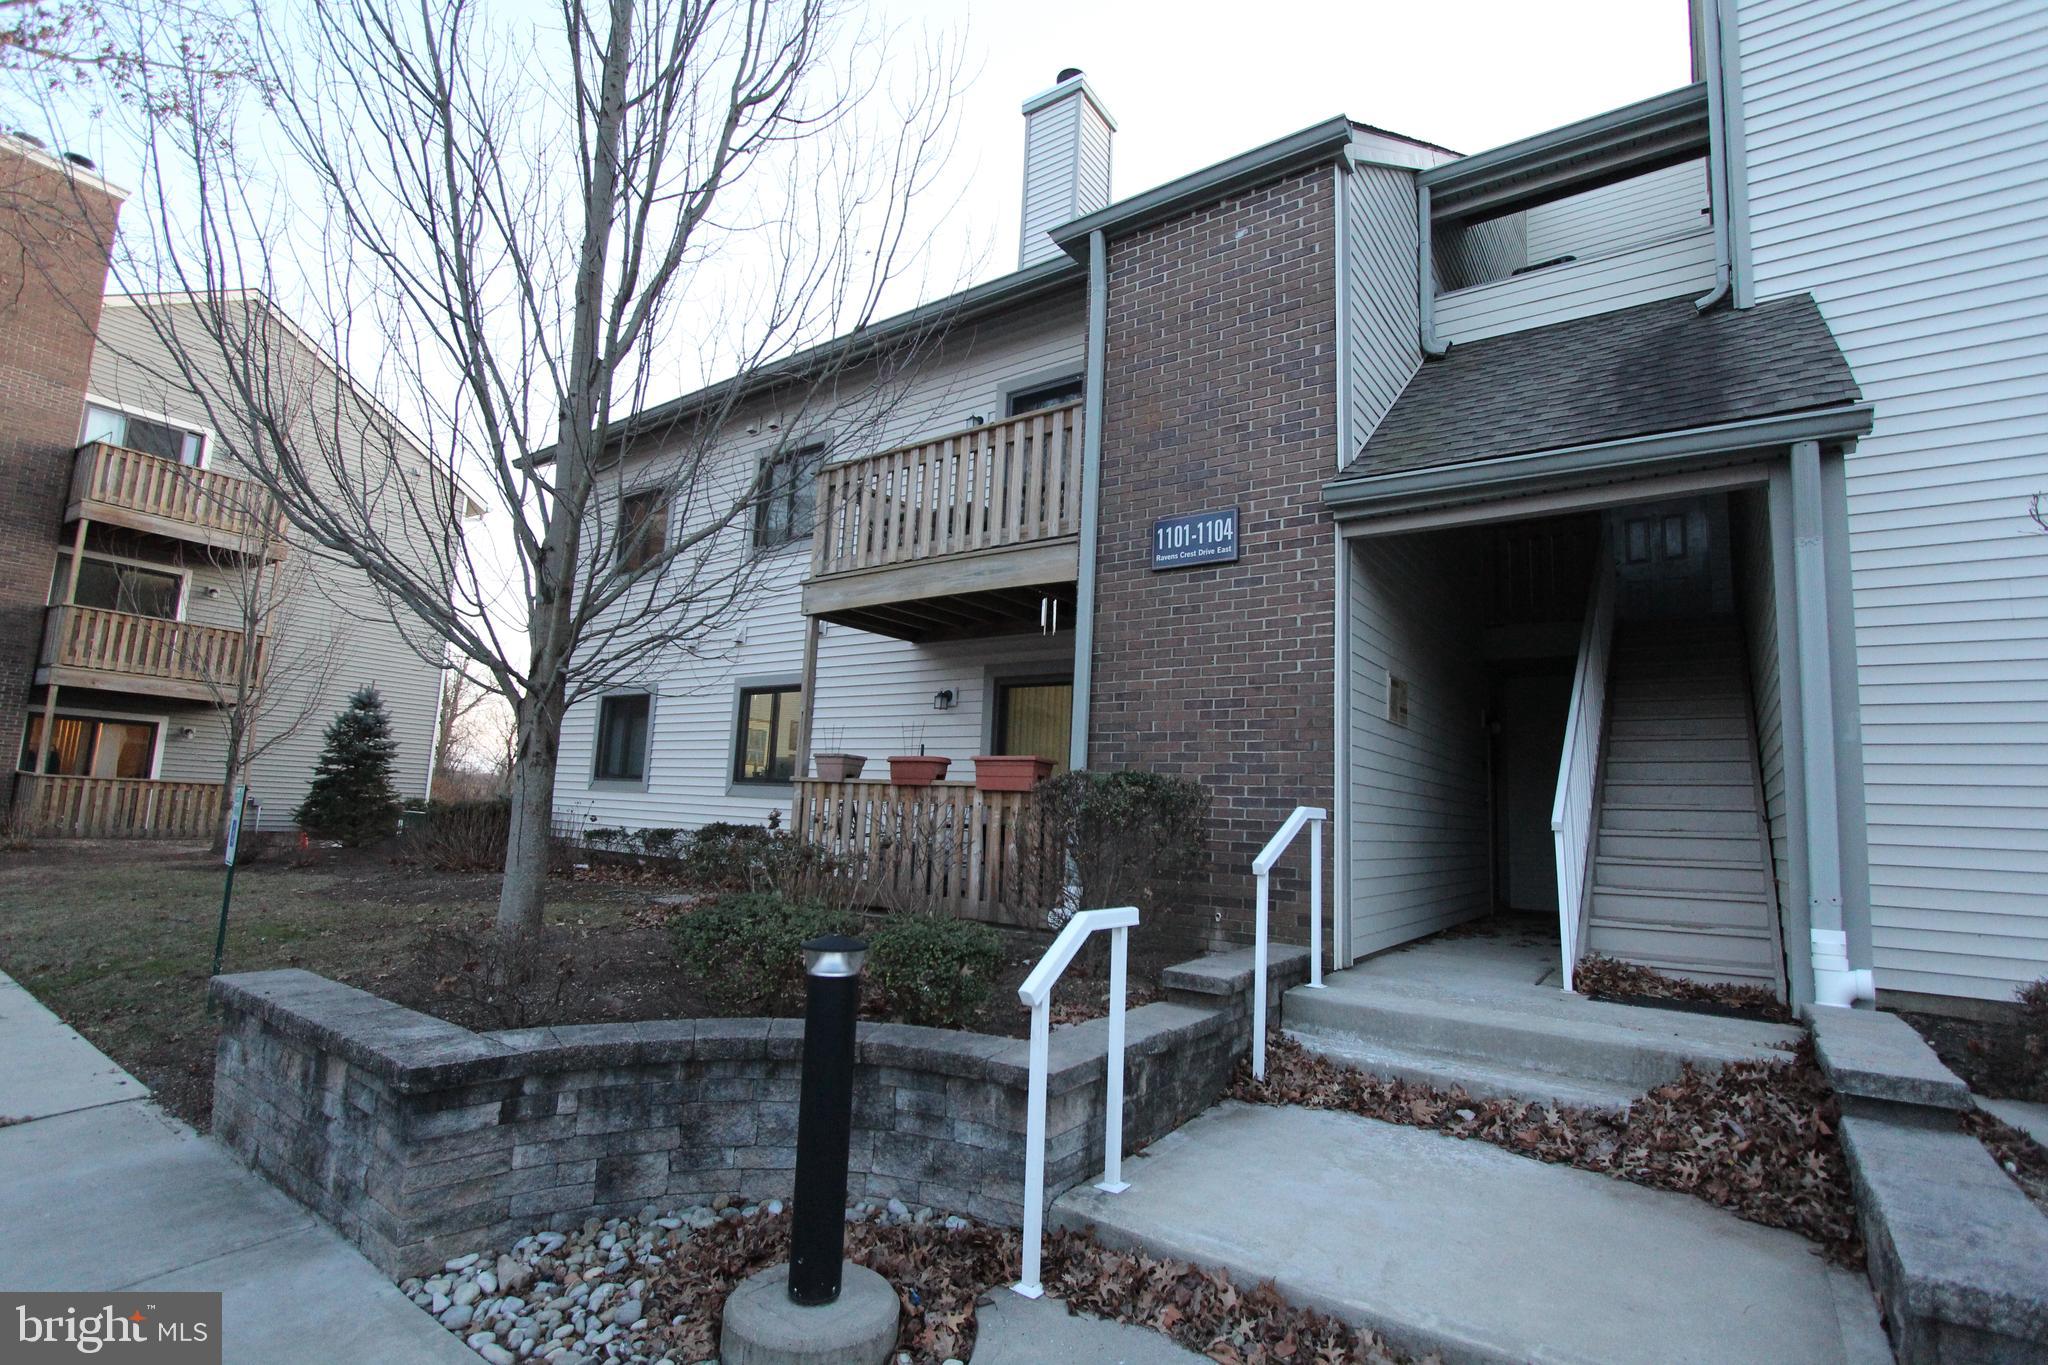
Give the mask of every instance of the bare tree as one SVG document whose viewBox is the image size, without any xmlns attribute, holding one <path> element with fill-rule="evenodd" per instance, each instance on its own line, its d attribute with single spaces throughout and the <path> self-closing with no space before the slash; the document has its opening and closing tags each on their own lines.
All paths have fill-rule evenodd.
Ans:
<svg viewBox="0 0 2048 1365">
<path fill-rule="evenodd" d="M 352 561 L 438 639 L 419 648 L 438 662 L 443 639 L 516 703 L 511 829 L 497 927 L 514 939 L 539 926 L 562 720 L 575 700 L 728 647 L 721 637 L 762 579 L 748 536 L 759 509 L 790 504 L 833 450 L 870 442 L 938 327 L 890 330 L 886 349 L 860 339 L 886 287 L 918 254 L 908 209 L 936 171 L 953 93 L 950 55 L 929 49 L 910 71 L 837 0 L 561 0 L 544 25 L 467 0 L 427 7 L 386 0 L 308 0 L 288 14 L 268 5 L 246 17 L 276 156 L 256 157 L 235 135 L 232 111 L 190 83 L 161 122 L 143 199 L 155 234 L 138 266 L 191 300 L 166 337 L 204 399 L 247 418 L 259 440 L 241 454 L 306 539 Z M 463 536 L 454 478 L 425 476 L 396 431 L 345 442 L 341 411 L 374 393 L 432 434 L 434 459 L 488 489 L 497 535 Z M 277 317 L 257 296 L 291 297 L 299 320 L 364 382 L 323 394 L 324 412 L 295 410 L 298 386 L 279 382 Z M 655 389 L 686 389 L 726 376 L 661 425 L 631 420 Z M 317 234 L 293 230 L 287 203 L 325 216 Z M 744 423 L 757 434 L 737 457 L 729 434 Z"/>
<path fill-rule="evenodd" d="M 476 677 L 466 659 L 457 657 L 447 663 L 441 693 L 432 792 L 439 799 L 473 799 L 503 794 L 495 751 L 499 732 L 507 728 L 506 701 L 489 683 Z"/>
</svg>

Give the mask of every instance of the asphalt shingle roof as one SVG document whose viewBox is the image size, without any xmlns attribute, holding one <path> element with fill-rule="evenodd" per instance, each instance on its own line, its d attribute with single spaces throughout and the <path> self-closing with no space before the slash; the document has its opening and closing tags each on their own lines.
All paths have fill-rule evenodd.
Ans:
<svg viewBox="0 0 2048 1365">
<path fill-rule="evenodd" d="M 1470 462 L 1854 403 L 1861 397 L 1849 367 L 1811 296 L 1802 294 L 1748 308 L 1699 314 L 1689 298 L 1667 300 L 1454 346 L 1444 357 L 1423 364 L 1340 479 Z"/>
</svg>

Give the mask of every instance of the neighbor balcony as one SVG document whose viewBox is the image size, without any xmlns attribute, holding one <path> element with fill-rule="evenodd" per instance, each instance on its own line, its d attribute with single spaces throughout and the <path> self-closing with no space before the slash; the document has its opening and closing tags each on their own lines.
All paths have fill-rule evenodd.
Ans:
<svg viewBox="0 0 2048 1365">
<path fill-rule="evenodd" d="M 1069 404 L 971 428 L 826 467 L 818 474 L 813 563 L 803 589 L 803 610 L 809 616 L 915 642 L 1040 630 L 1055 609 L 1070 620 L 1078 569 L 1082 482 L 1082 425 L 1080 404 Z"/>
<path fill-rule="evenodd" d="M 31 833 L 45 837 L 206 839 L 213 836 L 221 819 L 223 786 L 216 783 L 162 781 L 149 779 L 24 773 L 18 776 L 17 807 L 25 810 Z"/>
<path fill-rule="evenodd" d="M 237 630 L 89 607 L 65 606 L 49 609 L 37 685 L 92 688 L 179 699 L 219 703 L 233 699 L 244 661 L 245 635 Z M 249 677 L 260 680 L 263 666 L 263 639 L 257 636 Z"/>
<path fill-rule="evenodd" d="M 85 519 L 239 555 L 283 556 L 286 550 L 283 517 L 266 490 L 256 482 L 220 472 L 196 468 L 174 460 L 96 441 L 77 450 L 65 524 Z"/>
</svg>

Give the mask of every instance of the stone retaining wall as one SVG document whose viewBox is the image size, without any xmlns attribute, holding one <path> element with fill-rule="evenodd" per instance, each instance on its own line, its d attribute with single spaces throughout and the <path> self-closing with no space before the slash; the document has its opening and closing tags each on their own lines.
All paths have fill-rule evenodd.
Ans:
<svg viewBox="0 0 2048 1365">
<path fill-rule="evenodd" d="M 390 1275 L 424 1272 L 460 1250 L 644 1207 L 703 1203 L 722 1193 L 763 1199 L 791 1194 L 802 1031 L 794 1020 L 714 1019 L 473 1032 L 301 970 L 217 977 L 211 991 L 222 1013 L 213 1110 L 214 1136 L 283 1189 L 330 1221 Z M 859 1026 L 850 1191 L 855 1197 L 894 1198 L 1013 1225 L 1021 1219 L 1028 1052 L 1024 1040 L 893 1024 Z M 1126 1149 L 1162 1136 L 1216 1100 L 1249 1043 L 1250 954 L 1235 951 L 1167 971 L 1167 1000 L 1127 1014 Z M 1047 1200 L 1101 1169 L 1106 1029 L 1101 1020 L 1053 1032 L 1047 1126 Z M 1285 988 L 1307 977 L 1302 949 L 1276 949 L 1271 967 L 1273 1014 Z"/>
</svg>

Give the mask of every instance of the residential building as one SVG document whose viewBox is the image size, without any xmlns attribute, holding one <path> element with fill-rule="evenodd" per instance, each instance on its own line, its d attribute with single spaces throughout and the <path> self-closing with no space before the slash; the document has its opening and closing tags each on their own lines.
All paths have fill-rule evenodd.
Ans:
<svg viewBox="0 0 2048 1365">
<path fill-rule="evenodd" d="M 1525 911 L 1558 935 L 1555 985 L 1589 952 L 1805 1000 L 1969 1005 L 2048 974 L 2048 730 L 2048 544 L 2028 506 L 2048 485 L 2047 239 L 2048 12 L 2030 4 L 1697 0 L 1692 85 L 1473 156 L 1340 117 L 1121 201 L 1107 184 L 1114 121 L 1078 71 L 1027 102 L 1024 244 L 1018 271 L 861 334 L 864 347 L 935 331 L 943 337 L 860 447 L 784 424 L 777 387 L 808 361 L 768 374 L 727 434 L 734 468 L 823 448 L 815 490 L 753 528 L 766 584 L 731 634 L 570 711 L 558 805 L 606 826 L 792 820 L 804 836 L 874 846 L 909 809 L 951 823 L 969 900 L 994 901 L 1010 808 L 961 784 L 896 790 L 873 771 L 888 754 L 1007 755 L 1189 775 L 1211 788 L 1216 933 L 1250 935 L 1251 861 L 1297 805 L 1330 811 L 1331 958 L 1340 966 L 1494 911 Z M 643 413 L 624 447 L 622 489 L 711 393 Z M 862 782 L 810 777 L 824 751 L 868 755 Z M 1304 940 L 1298 880 L 1278 888 L 1276 935 Z"/>
<path fill-rule="evenodd" d="M 168 338 L 196 334 L 190 299 L 102 297 L 119 195 L 85 171 L 10 140 L 0 162 L 36 170 L 34 212 L 78 227 L 40 242 L 31 272 L 44 285 L 9 297 L 4 364 L 45 367 L 39 387 L 9 392 L 11 480 L 30 495 L 9 504 L 5 553 L 10 684 L 3 729 L 19 757 L 11 797 L 15 820 L 38 834 L 116 837 L 211 837 L 220 824 L 230 778 L 248 785 L 261 828 L 287 828 L 310 783 L 326 726 L 356 688 L 374 684 L 385 699 L 398 747 L 394 774 L 402 795 L 426 795 L 444 674 L 425 632 L 393 609 L 359 569 L 299 542 L 186 376 Z M 335 364 L 263 301 L 250 300 L 309 389 L 305 420 L 359 421 L 336 448 L 388 442 L 417 460 L 420 477 L 433 477 L 434 461 L 371 401 L 331 402 L 336 391 L 356 392 Z"/>
</svg>

